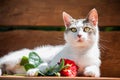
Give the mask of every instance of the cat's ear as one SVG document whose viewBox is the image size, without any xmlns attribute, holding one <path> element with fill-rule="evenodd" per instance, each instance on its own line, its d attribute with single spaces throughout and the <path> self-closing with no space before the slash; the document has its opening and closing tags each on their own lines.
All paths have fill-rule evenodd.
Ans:
<svg viewBox="0 0 120 80">
<path fill-rule="evenodd" d="M 87 19 L 93 26 L 97 26 L 98 22 L 98 14 L 96 9 L 94 9 L 96 8 L 92 9 L 89 13 L 87 17 Z"/>
<path fill-rule="evenodd" d="M 71 24 L 71 22 L 73 19 L 70 15 L 65 12 L 63 12 L 63 20 L 66 27 L 69 27 Z"/>
</svg>

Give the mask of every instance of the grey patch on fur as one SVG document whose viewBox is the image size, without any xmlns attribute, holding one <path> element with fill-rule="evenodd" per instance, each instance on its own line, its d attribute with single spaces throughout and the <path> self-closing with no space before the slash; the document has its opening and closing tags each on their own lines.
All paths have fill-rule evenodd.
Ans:
<svg viewBox="0 0 120 80">
<path fill-rule="evenodd" d="M 8 65 L 5 64 L 1 65 L 2 75 L 5 74 L 10 74 L 11 75 L 15 73 L 11 72 L 13 71 L 7 70 L 7 66 Z"/>
<path fill-rule="evenodd" d="M 92 32 L 95 36 L 96 32 L 96 28 L 95 30 L 94 26 L 91 26 L 93 25 L 89 23 L 88 19 L 85 19 L 83 22 L 84 25 L 90 25 L 87 27 L 89 27 L 93 30 L 89 33 L 91 34 Z"/>
<path fill-rule="evenodd" d="M 70 30 L 70 28 L 67 28 L 65 31 L 66 35 Z"/>
<path fill-rule="evenodd" d="M 6 65 L 4 64 L 2 65 L 1 66 L 2 74 L 7 74 L 6 69 Z"/>
<path fill-rule="evenodd" d="M 83 22 L 83 24 L 88 23 L 88 20 L 86 18 Z"/>
</svg>

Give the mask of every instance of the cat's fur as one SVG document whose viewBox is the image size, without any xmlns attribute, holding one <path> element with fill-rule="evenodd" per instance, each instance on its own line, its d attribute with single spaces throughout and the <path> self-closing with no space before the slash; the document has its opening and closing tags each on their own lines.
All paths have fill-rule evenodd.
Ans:
<svg viewBox="0 0 120 80">
<path fill-rule="evenodd" d="M 99 77 L 100 75 L 100 69 L 99 69 L 101 62 L 99 58 L 100 58 L 99 42 L 99 38 L 98 21 L 98 15 L 96 9 L 93 9 L 89 12 L 88 16 L 84 19 L 74 19 L 68 14 L 64 12 L 63 13 L 63 17 L 64 23 L 66 27 L 65 34 L 64 32 L 64 37 L 66 42 L 65 45 L 53 46 L 50 45 L 46 46 L 38 47 L 32 50 L 26 49 L 19 50 L 17 51 L 11 52 L 7 55 L 1 58 L 0 59 L 0 69 L 1 67 L 0 73 L 2 76 L 2 72 L 6 72 L 8 74 L 18 74 L 25 73 L 30 76 L 35 76 L 35 74 L 39 69 L 43 71 L 44 72 L 46 68 L 46 67 L 53 66 L 58 62 L 59 62 L 61 58 L 65 58 L 73 60 L 79 67 L 79 73 L 84 75 L 86 76 Z M 31 69 L 26 72 L 22 66 L 20 66 L 20 63 L 22 56 L 28 56 L 29 52 L 30 52 L 33 51 L 37 53 L 42 59 L 45 63 L 41 64 L 38 68 L 32 69 Z M 91 28 L 91 31 L 87 32 L 84 31 L 84 27 L 87 27 Z M 73 27 L 77 29 L 77 31 L 72 33 L 71 28 L 74 28 Z"/>
</svg>

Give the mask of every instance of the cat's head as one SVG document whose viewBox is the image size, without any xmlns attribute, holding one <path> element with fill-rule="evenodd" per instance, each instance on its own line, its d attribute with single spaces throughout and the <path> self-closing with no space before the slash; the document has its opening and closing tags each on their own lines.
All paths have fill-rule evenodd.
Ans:
<svg viewBox="0 0 120 80">
<path fill-rule="evenodd" d="M 99 36 L 98 31 L 99 33 L 98 28 L 98 14 L 96 10 L 97 9 L 92 9 L 88 14 L 86 18 L 82 19 L 73 19 L 70 15 L 65 12 L 63 12 L 63 18 L 66 29 L 64 35 L 65 39 L 67 43 L 73 46 L 88 47 L 89 47 L 95 43 L 98 43 Z"/>
</svg>

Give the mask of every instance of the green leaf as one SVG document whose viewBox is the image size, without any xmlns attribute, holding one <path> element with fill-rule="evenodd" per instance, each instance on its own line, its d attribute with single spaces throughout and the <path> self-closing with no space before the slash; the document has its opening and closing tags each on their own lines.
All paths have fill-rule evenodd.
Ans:
<svg viewBox="0 0 120 80">
<path fill-rule="evenodd" d="M 47 68 L 47 72 L 44 74 L 47 76 L 60 76 L 59 73 L 65 66 L 64 64 L 64 60 L 63 58 L 59 65 L 57 63 L 55 66 L 51 67 L 48 69 Z"/>
<path fill-rule="evenodd" d="M 23 56 L 20 63 L 21 66 L 25 66 L 24 65 L 29 63 L 29 61 L 27 57 L 25 56 Z"/>
<path fill-rule="evenodd" d="M 43 72 L 39 71 L 38 74 L 38 76 L 45 76 L 45 74 Z"/>
<path fill-rule="evenodd" d="M 38 56 L 40 55 L 36 55 L 38 54 L 34 52 L 30 52 L 29 55 L 29 63 L 34 65 L 36 67 L 40 65 L 42 63 L 43 63 L 42 59 Z"/>
<path fill-rule="evenodd" d="M 60 77 L 61 76 L 60 72 L 55 73 L 56 76 Z"/>
<path fill-rule="evenodd" d="M 26 64 L 25 63 L 24 67 L 27 72 L 29 69 L 32 69 L 36 67 L 32 64 L 28 64 L 30 63 Z"/>
<path fill-rule="evenodd" d="M 50 67 L 46 69 L 46 71 L 45 75 L 48 76 L 55 76 L 57 64 L 51 67 L 50 65 Z"/>
<path fill-rule="evenodd" d="M 65 62 L 63 58 L 59 65 L 57 69 L 58 72 L 62 70 L 65 66 Z"/>
<path fill-rule="evenodd" d="M 57 72 L 51 71 L 52 72 L 48 71 L 48 72 L 44 74 L 47 76 L 55 76 L 55 73 Z"/>
</svg>

